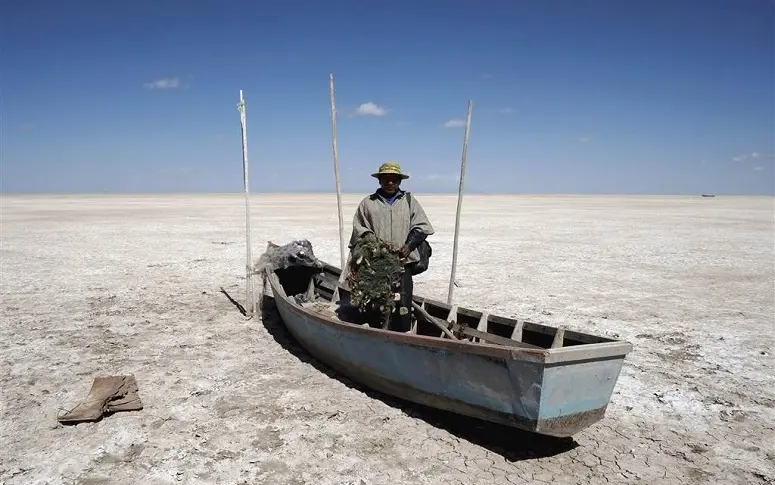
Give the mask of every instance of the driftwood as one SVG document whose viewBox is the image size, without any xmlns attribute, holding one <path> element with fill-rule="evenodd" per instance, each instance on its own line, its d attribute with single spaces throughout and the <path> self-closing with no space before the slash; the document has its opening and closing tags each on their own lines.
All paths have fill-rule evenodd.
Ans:
<svg viewBox="0 0 775 485">
<path fill-rule="evenodd" d="M 541 347 L 535 345 L 529 344 L 512 339 L 503 337 L 464 326 L 454 323 L 452 327 L 453 331 L 471 337 L 479 338 L 482 341 L 509 347 L 535 349 L 541 349 Z"/>
<path fill-rule="evenodd" d="M 427 321 L 435 325 L 448 337 L 453 340 L 458 340 L 450 330 L 449 330 L 444 321 L 438 318 L 431 315 L 421 306 L 415 302 L 412 302 L 412 305 L 416 312 L 417 312 Z"/>
<path fill-rule="evenodd" d="M 450 330 L 445 321 L 437 317 L 432 316 L 421 306 L 413 301 L 413 308 L 427 321 L 437 326 L 448 337 L 454 340 L 459 340 L 454 334 L 456 333 L 471 337 L 477 338 L 483 341 L 495 344 L 511 347 L 520 348 L 539 349 L 540 347 L 489 333 L 478 330 L 453 322 L 451 325 L 452 329 Z"/>
</svg>

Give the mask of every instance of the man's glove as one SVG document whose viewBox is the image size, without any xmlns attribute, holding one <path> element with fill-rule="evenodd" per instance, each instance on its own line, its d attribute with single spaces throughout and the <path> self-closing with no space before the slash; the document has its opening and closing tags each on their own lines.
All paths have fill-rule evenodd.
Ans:
<svg viewBox="0 0 775 485">
<path fill-rule="evenodd" d="M 407 258 L 412 250 L 407 243 L 399 249 L 399 254 L 401 258 Z"/>
<path fill-rule="evenodd" d="M 408 248 L 408 252 L 410 252 L 417 248 L 428 236 L 417 229 L 414 229 L 408 234 L 406 242 L 404 246 Z"/>
</svg>

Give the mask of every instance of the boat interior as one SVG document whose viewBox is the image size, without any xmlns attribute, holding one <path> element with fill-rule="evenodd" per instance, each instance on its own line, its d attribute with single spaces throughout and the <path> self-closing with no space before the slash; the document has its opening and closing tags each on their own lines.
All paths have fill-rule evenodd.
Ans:
<svg viewBox="0 0 775 485">
<path fill-rule="evenodd" d="M 546 349 L 613 342 L 617 340 L 541 324 L 515 318 L 508 318 L 453 305 L 415 295 L 414 299 L 414 316 L 412 328 L 406 333 L 439 338 L 449 338 L 476 343 L 480 342 L 489 344 L 520 348 Z M 323 263 L 322 269 L 303 266 L 295 266 L 274 271 L 289 300 L 298 305 L 321 314 L 325 318 L 336 320 L 344 324 L 373 326 L 371 322 L 364 321 L 355 308 L 349 306 L 349 294 L 346 284 L 339 282 L 341 271 L 336 267 Z"/>
</svg>

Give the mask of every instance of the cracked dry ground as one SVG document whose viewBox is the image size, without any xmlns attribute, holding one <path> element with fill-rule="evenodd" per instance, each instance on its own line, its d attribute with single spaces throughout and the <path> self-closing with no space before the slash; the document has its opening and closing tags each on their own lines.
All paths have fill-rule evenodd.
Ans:
<svg viewBox="0 0 775 485">
<path fill-rule="evenodd" d="M 2 203 L 2 323 L 0 327 L 0 484 L 301 484 L 716 483 L 774 483 L 772 343 L 773 310 L 772 199 L 717 198 L 712 205 L 686 198 L 551 198 L 466 196 L 455 299 L 462 305 L 627 339 L 636 347 L 627 360 L 605 419 L 569 440 L 552 440 L 412 405 L 361 389 L 311 358 L 291 340 L 269 305 L 266 319 L 245 320 L 219 288 L 243 302 L 244 225 L 239 197 L 4 197 Z M 254 242 L 309 237 L 319 257 L 332 262 L 338 258 L 335 201 L 320 205 L 319 197 L 261 196 L 255 198 Z M 98 423 L 58 426 L 55 415 L 84 398 L 95 375 L 134 373 L 145 408 L 139 412 L 113 414 Z M 444 299 L 454 219 L 455 197 L 427 196 L 422 199 L 438 231 L 434 238 L 434 266 L 415 283 L 418 292 Z M 344 209 L 350 214 L 359 198 L 347 197 Z"/>
</svg>

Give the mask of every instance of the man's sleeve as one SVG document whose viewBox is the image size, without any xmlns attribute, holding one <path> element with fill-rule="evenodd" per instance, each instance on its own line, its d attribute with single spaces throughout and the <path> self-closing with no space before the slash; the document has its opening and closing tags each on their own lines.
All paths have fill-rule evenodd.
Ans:
<svg viewBox="0 0 775 485">
<path fill-rule="evenodd" d="M 412 229 L 409 234 L 407 238 L 406 243 L 404 243 L 408 245 L 410 251 L 413 251 L 427 238 L 427 234 L 425 234 L 418 229 Z"/>
<path fill-rule="evenodd" d="M 405 243 L 409 246 L 410 251 L 414 251 L 428 236 L 433 234 L 434 230 L 422 207 L 413 196 L 412 198 L 410 220 L 410 230 Z"/>
<path fill-rule="evenodd" d="M 410 219 L 410 233 L 416 231 L 428 236 L 434 234 L 434 229 L 421 205 L 413 195 L 412 197 Z"/>
</svg>

